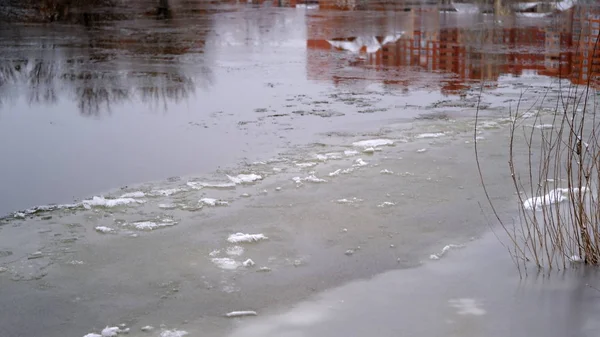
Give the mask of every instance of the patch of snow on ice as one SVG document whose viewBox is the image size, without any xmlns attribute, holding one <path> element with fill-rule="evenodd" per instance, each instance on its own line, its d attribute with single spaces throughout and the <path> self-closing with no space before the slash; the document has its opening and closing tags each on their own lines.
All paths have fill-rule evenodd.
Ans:
<svg viewBox="0 0 600 337">
<path fill-rule="evenodd" d="M 418 139 L 436 138 L 442 137 L 446 135 L 443 133 L 424 133 L 422 134 L 416 135 L 415 138 Z"/>
<path fill-rule="evenodd" d="M 227 255 L 234 256 L 241 256 L 244 252 L 244 248 L 240 246 L 231 246 L 233 247 L 228 247 L 226 251 Z"/>
<path fill-rule="evenodd" d="M 140 230 L 152 231 L 153 230 L 165 227 L 175 226 L 178 223 L 174 222 L 170 222 L 166 221 L 161 222 L 143 221 L 138 221 L 140 222 L 135 222 L 131 224 L 135 229 Z"/>
<path fill-rule="evenodd" d="M 236 176 L 231 176 L 227 175 L 227 176 L 233 183 L 238 184 L 242 184 L 251 183 L 263 179 L 263 177 L 259 175 L 255 174 L 240 174 Z"/>
<path fill-rule="evenodd" d="M 368 165 L 369 164 L 362 159 L 363 158 L 360 158 L 356 159 L 354 164 L 352 165 L 355 167 L 360 167 Z"/>
<path fill-rule="evenodd" d="M 352 143 L 353 146 L 358 147 L 362 147 L 366 148 L 371 147 L 375 147 L 389 145 L 393 145 L 395 141 L 388 139 L 373 139 L 371 140 L 365 140 Z"/>
<path fill-rule="evenodd" d="M 126 193 L 120 196 L 120 198 L 141 198 L 145 197 L 145 193 L 141 191 L 134 191 L 136 192 L 132 192 Z"/>
<path fill-rule="evenodd" d="M 465 245 L 461 245 L 452 244 L 444 246 L 440 253 L 436 254 L 431 254 L 430 257 L 431 260 L 438 260 L 446 254 L 449 250 L 459 248 L 463 248 L 464 246 Z"/>
<path fill-rule="evenodd" d="M 101 233 L 106 234 L 115 232 L 115 229 L 109 227 L 103 226 L 98 226 L 94 228 L 96 231 Z"/>
<path fill-rule="evenodd" d="M 252 311 L 249 310 L 245 311 L 233 311 L 226 314 L 225 316 L 230 318 L 248 316 L 257 316 L 257 312 L 256 311 Z"/>
<path fill-rule="evenodd" d="M 145 201 L 135 199 L 131 198 L 125 198 L 107 199 L 103 197 L 94 196 L 92 199 L 82 201 L 82 205 L 87 209 L 95 206 L 100 207 L 106 207 L 110 208 L 135 203 L 144 203 Z"/>
<path fill-rule="evenodd" d="M 120 331 L 120 328 L 118 327 L 110 327 L 106 326 L 102 331 L 101 333 L 102 337 L 114 337 L 118 335 Z"/>
<path fill-rule="evenodd" d="M 305 163 L 296 163 L 295 165 L 301 168 L 306 168 L 313 167 L 317 165 L 317 163 L 313 162 L 307 162 Z"/>
<path fill-rule="evenodd" d="M 230 258 L 212 258 L 211 261 L 218 267 L 225 270 L 234 270 L 241 266 L 241 263 Z"/>
<path fill-rule="evenodd" d="M 183 330 L 178 330 L 175 329 L 171 330 L 165 330 L 161 332 L 160 337 L 181 337 L 185 336 L 189 334 L 188 332 Z"/>
<path fill-rule="evenodd" d="M 212 198 L 203 198 L 199 200 L 200 203 L 209 206 L 224 206 L 228 205 L 228 202 Z"/>
<path fill-rule="evenodd" d="M 254 234 L 234 233 L 236 234 L 232 234 L 228 237 L 227 241 L 231 243 L 248 243 L 255 242 L 269 239 L 265 235 L 261 233 L 259 234 Z"/>
</svg>

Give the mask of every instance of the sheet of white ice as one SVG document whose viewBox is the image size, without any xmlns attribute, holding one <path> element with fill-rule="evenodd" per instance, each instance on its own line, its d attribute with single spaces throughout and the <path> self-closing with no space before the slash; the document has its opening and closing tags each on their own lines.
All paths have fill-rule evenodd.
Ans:
<svg viewBox="0 0 600 337">
<path fill-rule="evenodd" d="M 175 329 L 171 330 L 164 330 L 160 333 L 160 337 L 181 337 L 185 336 L 189 334 L 188 332 L 183 330 L 178 330 Z"/>
<path fill-rule="evenodd" d="M 101 233 L 106 234 L 115 232 L 116 231 L 112 228 L 104 226 L 99 226 L 95 227 L 95 229 L 96 231 Z"/>
<path fill-rule="evenodd" d="M 449 250 L 457 248 L 463 248 L 464 246 L 465 245 L 461 245 L 452 244 L 444 246 L 440 253 L 436 254 L 431 254 L 430 257 L 431 260 L 438 260 L 444 256 Z"/>
<path fill-rule="evenodd" d="M 314 175 L 310 175 L 308 176 L 303 178 L 297 177 L 292 178 L 292 179 L 296 184 L 300 184 L 303 182 L 323 183 L 325 183 L 328 181 L 327 180 L 320 178 L 319 178 Z"/>
<path fill-rule="evenodd" d="M 569 188 L 558 188 L 548 192 L 548 194 L 542 196 L 529 198 L 523 202 L 524 208 L 530 210 L 538 210 L 546 206 L 562 202 L 568 200 L 569 196 Z M 579 193 L 580 189 L 578 188 L 574 188 L 572 193 Z M 585 194 L 586 188 L 582 188 L 581 192 Z"/>
<path fill-rule="evenodd" d="M 234 270 L 241 266 L 243 264 L 240 262 L 230 258 L 225 257 L 223 258 L 212 258 L 211 261 L 218 267 L 225 270 Z"/>
<path fill-rule="evenodd" d="M 212 198 L 203 198 L 199 200 L 200 203 L 209 206 L 224 206 L 228 205 L 228 202 L 226 201 L 216 199 Z"/>
<path fill-rule="evenodd" d="M 260 180 L 264 179 L 261 175 L 253 174 L 240 174 L 236 176 L 231 176 L 227 175 L 227 176 L 233 183 L 238 184 L 245 184 L 254 182 Z"/>
<path fill-rule="evenodd" d="M 145 203 L 145 201 L 132 198 L 122 198 L 108 199 L 100 196 L 95 196 L 91 199 L 82 201 L 81 203 L 84 207 L 88 209 L 92 207 L 108 207 L 110 208 L 124 205 Z"/>
<path fill-rule="evenodd" d="M 248 310 L 244 311 L 233 311 L 226 314 L 226 317 L 232 318 L 236 317 L 253 316 L 257 316 L 257 312 L 255 311 Z"/>
<path fill-rule="evenodd" d="M 140 230 L 151 231 L 157 229 L 167 227 L 174 226 L 178 223 L 176 222 L 164 220 L 160 222 L 144 221 L 135 222 L 131 224 L 135 229 Z"/>
<path fill-rule="evenodd" d="M 442 137 L 446 135 L 443 133 L 423 133 L 415 136 L 416 139 L 436 138 Z"/>
<path fill-rule="evenodd" d="M 389 145 L 393 145 L 395 141 L 388 139 L 370 139 L 372 140 L 367 140 L 359 141 L 352 143 L 353 146 L 358 147 L 362 147 L 366 148 L 371 147 L 375 147 Z"/>
<path fill-rule="evenodd" d="M 244 248 L 240 246 L 230 246 L 232 247 L 228 247 L 226 250 L 227 255 L 234 256 L 241 256 L 244 252 Z M 212 252 L 211 253 L 212 255 Z"/>
<path fill-rule="evenodd" d="M 236 234 L 232 234 L 228 237 L 227 241 L 231 243 L 246 243 L 255 242 L 269 239 L 265 235 L 261 233 L 259 234 L 254 234 L 234 233 Z"/>
</svg>

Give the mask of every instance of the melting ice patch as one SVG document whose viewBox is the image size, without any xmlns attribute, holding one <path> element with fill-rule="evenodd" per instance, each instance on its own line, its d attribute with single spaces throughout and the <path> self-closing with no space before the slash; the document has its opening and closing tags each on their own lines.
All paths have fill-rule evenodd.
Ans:
<svg viewBox="0 0 600 337">
<path fill-rule="evenodd" d="M 359 141 L 352 143 L 353 146 L 358 147 L 362 147 L 366 148 L 371 147 L 376 147 L 380 146 L 393 145 L 395 141 L 388 139 L 374 139 L 370 140 L 367 140 Z"/>
<path fill-rule="evenodd" d="M 480 303 L 476 300 L 471 298 L 460 298 L 458 299 L 452 299 L 448 301 L 449 305 L 457 309 L 457 314 L 462 315 L 470 315 L 481 316 L 486 314 L 486 311 L 480 307 Z"/>
<path fill-rule="evenodd" d="M 431 254 L 430 257 L 431 260 L 438 260 L 444 256 L 449 250 L 457 248 L 463 248 L 464 246 L 465 245 L 461 245 L 452 244 L 444 246 L 440 253 L 436 254 Z"/>
<path fill-rule="evenodd" d="M 238 184 L 245 184 L 254 182 L 263 179 L 263 177 L 259 175 L 255 174 L 240 174 L 236 176 L 231 176 L 227 175 L 227 176 L 233 183 Z"/>
<path fill-rule="evenodd" d="M 303 178 L 297 177 L 292 178 L 293 181 L 297 184 L 302 184 L 302 182 L 324 183 L 328 182 L 327 181 L 327 180 L 320 178 L 318 178 L 314 175 L 310 175 L 308 176 Z"/>
<path fill-rule="evenodd" d="M 181 337 L 185 336 L 189 334 L 188 332 L 183 330 L 178 330 L 175 329 L 171 330 L 164 330 L 160 333 L 160 337 Z"/>
<path fill-rule="evenodd" d="M 225 257 L 223 258 L 212 258 L 211 261 L 218 267 L 222 269 L 229 270 L 235 270 L 243 264 L 238 261 L 234 260 L 230 258 Z"/>
<path fill-rule="evenodd" d="M 265 235 L 261 233 L 259 234 L 254 234 L 234 233 L 236 234 L 232 234 L 228 237 L 227 241 L 231 243 L 248 243 L 255 242 L 269 239 Z"/>
<path fill-rule="evenodd" d="M 433 138 L 437 138 L 445 136 L 445 134 L 443 133 L 423 133 L 415 136 L 416 139 L 422 139 Z"/>
<path fill-rule="evenodd" d="M 201 203 L 201 204 L 209 206 L 227 206 L 229 202 L 225 201 L 212 198 L 203 198 L 198 201 Z"/>
<path fill-rule="evenodd" d="M 543 196 L 529 198 L 523 202 L 523 208 L 530 210 L 537 210 L 543 207 L 562 202 L 569 199 L 569 188 L 558 188 L 553 190 L 552 190 L 547 194 Z M 573 193 L 578 193 L 580 190 L 579 188 L 572 188 Z M 582 193 L 585 193 L 586 189 L 585 187 L 581 189 Z"/>
</svg>

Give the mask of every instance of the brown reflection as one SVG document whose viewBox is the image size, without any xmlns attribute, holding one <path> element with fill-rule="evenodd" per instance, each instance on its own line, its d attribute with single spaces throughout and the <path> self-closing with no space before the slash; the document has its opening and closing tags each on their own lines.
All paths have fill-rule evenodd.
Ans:
<svg viewBox="0 0 600 337">
<path fill-rule="evenodd" d="M 600 8 L 580 5 L 541 20 L 534 21 L 516 16 L 504 17 L 501 23 L 482 19 L 466 25 L 458 23 L 456 18 L 440 12 L 438 7 L 412 9 L 399 15 L 379 16 L 370 21 L 370 26 L 354 27 L 350 21 L 356 20 L 356 16 L 333 16 L 325 20 L 312 20 L 307 25 L 307 74 L 310 79 L 331 81 L 335 84 L 360 80 L 378 81 L 388 86 L 407 88 L 413 86 L 412 79 L 404 77 L 403 71 L 414 71 L 446 74 L 438 88 L 444 94 L 460 94 L 477 82 L 483 80 L 493 86 L 501 75 L 520 76 L 527 72 L 567 79 L 574 84 L 589 84 L 600 89 L 600 48 L 597 44 L 600 28 Z M 355 71 L 348 75 L 348 68 L 363 69 L 364 77 L 358 79 Z M 358 31 L 362 36 L 343 36 L 343 31 Z M 394 40 L 389 36 L 401 31 L 405 33 L 398 39 Z M 389 27 L 384 32 L 372 27 Z M 341 45 L 339 41 L 356 42 Z M 377 46 L 382 40 L 387 42 Z"/>
<path fill-rule="evenodd" d="M 36 26 L 19 26 L 4 30 L 0 36 L 0 105 L 16 93 L 15 88 L 28 99 L 29 104 L 52 104 L 64 99 L 76 102 L 81 113 L 85 115 L 98 115 L 104 112 L 110 112 L 113 105 L 131 101 L 138 101 L 167 109 L 170 102 L 180 102 L 194 93 L 197 87 L 207 87 L 213 82 L 211 69 L 205 63 L 204 51 L 205 39 L 212 26 L 211 15 L 195 15 L 193 27 L 184 20 L 175 19 L 162 21 L 144 19 L 130 20 L 115 20 L 116 16 L 100 14 L 111 10 L 104 7 L 94 9 L 88 5 L 78 8 L 73 6 L 61 7 L 61 17 L 69 21 L 69 25 L 56 24 L 43 29 Z M 89 11 L 95 13 L 79 24 L 72 25 L 73 18 Z M 113 11 L 118 12 L 119 8 L 114 6 Z"/>
</svg>

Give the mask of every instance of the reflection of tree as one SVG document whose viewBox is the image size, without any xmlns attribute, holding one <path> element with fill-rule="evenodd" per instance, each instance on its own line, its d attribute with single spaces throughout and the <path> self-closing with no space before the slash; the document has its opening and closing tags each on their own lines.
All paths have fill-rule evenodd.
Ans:
<svg viewBox="0 0 600 337">
<path fill-rule="evenodd" d="M 162 104 L 166 110 L 170 101 L 177 102 L 182 101 L 194 93 L 198 84 L 202 87 L 212 84 L 212 74 L 201 55 L 206 33 L 210 28 L 210 18 L 195 18 L 206 24 L 190 29 L 175 19 L 162 21 L 144 19 L 136 20 L 117 20 L 124 16 L 132 18 L 130 13 L 111 15 L 111 11 L 117 13 L 119 8 L 108 7 L 94 8 L 88 4 L 81 7 L 73 6 L 74 1 L 64 1 L 60 16 L 55 17 L 77 25 L 63 26 L 59 24 L 46 32 L 26 26 L 18 26 L 0 38 L 0 45 L 4 47 L 0 54 L 0 104 L 15 92 L 13 88 L 18 87 L 31 104 L 53 104 L 62 97 L 74 100 L 83 115 L 98 115 L 105 111 L 110 112 L 112 106 L 137 98 L 143 102 L 157 105 Z M 96 0 L 106 5 L 115 4 L 117 0 Z M 194 63 L 183 62 L 183 58 L 194 59 Z M 21 41 L 22 36 L 27 36 L 27 44 Z M 165 3 L 153 0 L 154 5 Z"/>
</svg>

